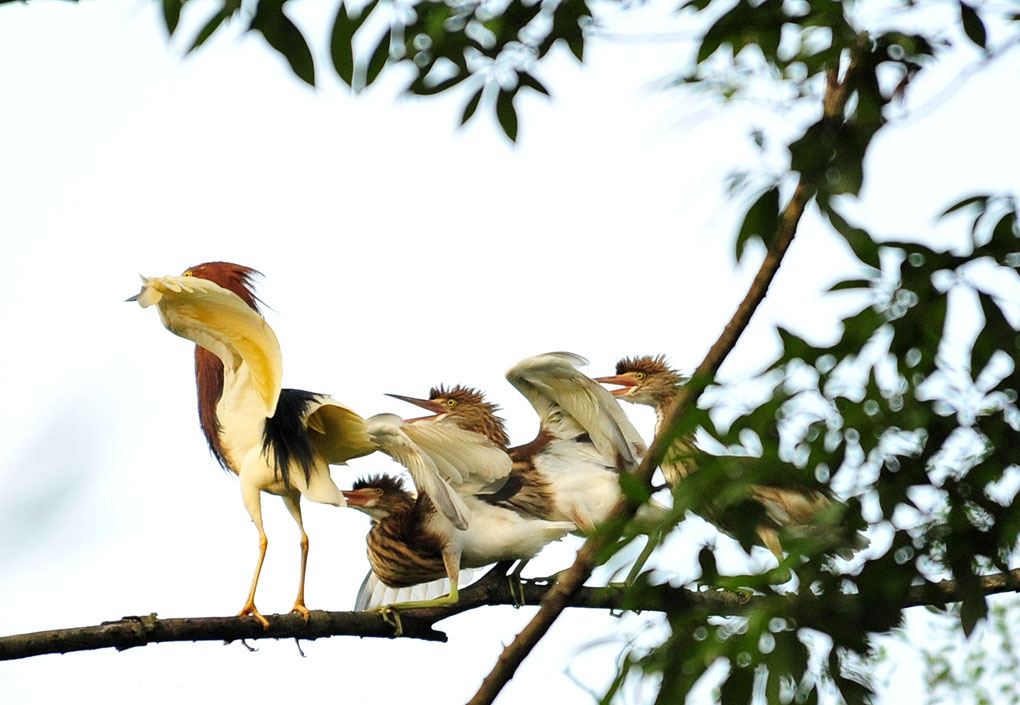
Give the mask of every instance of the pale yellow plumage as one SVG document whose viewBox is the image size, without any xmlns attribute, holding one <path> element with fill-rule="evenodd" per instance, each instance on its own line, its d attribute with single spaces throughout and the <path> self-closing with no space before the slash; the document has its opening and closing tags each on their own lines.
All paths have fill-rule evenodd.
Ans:
<svg viewBox="0 0 1020 705">
<path fill-rule="evenodd" d="M 243 362 L 248 368 L 252 386 L 266 407 L 265 417 L 274 416 L 282 382 L 282 358 L 278 341 L 272 329 L 261 316 L 247 305 L 234 293 L 208 280 L 196 277 L 174 276 L 143 278 L 143 287 L 137 298 L 142 307 L 157 306 L 163 323 L 167 329 L 208 349 L 236 370 Z"/>
</svg>

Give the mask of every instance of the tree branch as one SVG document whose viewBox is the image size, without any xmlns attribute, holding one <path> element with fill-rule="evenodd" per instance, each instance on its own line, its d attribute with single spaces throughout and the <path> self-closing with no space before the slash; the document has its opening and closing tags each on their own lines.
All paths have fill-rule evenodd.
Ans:
<svg viewBox="0 0 1020 705">
<path fill-rule="evenodd" d="M 315 639 L 334 636 L 396 638 L 395 627 L 375 613 L 312 611 L 307 625 L 299 615 L 265 615 L 270 622 L 270 629 L 264 629 L 251 617 L 227 617 L 159 619 L 156 615 L 129 617 L 93 626 L 63 629 L 0 637 L 0 660 L 12 660 L 39 655 L 108 648 L 122 650 L 154 643 L 180 641 L 231 641 L 241 639 Z M 647 588 L 644 604 L 635 604 L 634 598 L 615 588 L 582 587 L 572 597 L 568 606 L 576 608 L 646 611 L 658 611 L 661 605 L 706 609 L 719 616 L 736 616 L 756 607 L 762 598 L 720 590 L 677 589 L 665 584 Z M 459 603 L 450 607 L 415 610 L 401 615 L 402 637 L 446 642 L 446 634 L 433 628 L 436 622 L 479 607 L 515 604 L 503 571 L 494 570 L 480 581 L 463 591 Z M 941 606 L 963 600 L 963 592 L 954 580 L 912 586 L 900 603 L 903 608 L 928 605 Z M 980 590 L 985 595 L 1020 591 L 1020 570 L 980 577 Z M 539 605 L 550 589 L 549 583 L 540 579 L 523 582 L 524 605 Z"/>
<path fill-rule="evenodd" d="M 690 381 L 678 391 L 659 432 L 648 449 L 635 473 L 649 486 L 655 469 L 663 459 L 681 419 L 715 375 L 745 329 L 765 296 L 792 241 L 807 204 L 816 192 L 816 187 L 802 175 L 790 200 L 782 213 L 768 252 L 747 293 L 720 336 L 692 375 Z M 634 515 L 638 505 L 621 500 L 604 529 L 589 538 L 579 551 L 574 563 L 545 595 L 538 612 L 501 654 L 496 663 L 467 705 L 490 705 L 513 676 L 519 666 L 577 593 L 596 565 L 598 554 L 620 536 L 623 524 Z M 842 80 L 836 67 L 829 70 L 822 102 L 822 120 L 840 124 L 844 121 L 845 108 L 852 92 L 858 66 L 858 52 L 864 49 L 868 37 L 862 37 L 861 42 L 852 54 Z"/>
</svg>

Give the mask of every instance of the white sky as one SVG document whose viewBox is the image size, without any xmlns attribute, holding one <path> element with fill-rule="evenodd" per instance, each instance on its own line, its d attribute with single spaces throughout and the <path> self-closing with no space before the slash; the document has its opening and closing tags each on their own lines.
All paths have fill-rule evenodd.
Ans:
<svg viewBox="0 0 1020 705">
<path fill-rule="evenodd" d="M 533 411 L 501 376 L 517 359 L 551 350 L 567 349 L 591 358 L 591 374 L 606 374 L 621 355 L 662 351 L 684 370 L 697 364 L 735 307 L 761 254 L 756 249 L 741 269 L 732 264 L 735 206 L 723 199 L 725 174 L 759 164 L 746 135 L 755 126 L 781 137 L 794 128 L 760 107 L 715 107 L 680 92 L 654 89 L 686 51 L 675 43 L 592 42 L 585 68 L 562 55 L 540 71 L 555 100 L 522 99 L 520 144 L 509 146 L 486 114 L 464 130 L 454 129 L 463 99 L 393 99 L 403 80 L 391 79 L 355 99 L 321 65 L 318 91 L 303 86 L 261 41 L 225 35 L 188 59 L 166 43 L 153 2 L 37 3 L 0 7 L 0 213 L 4 274 L 0 281 L 0 385 L 6 400 L 0 411 L 0 634 L 82 625 L 155 611 L 164 617 L 232 614 L 243 604 L 258 544 L 233 478 L 216 468 L 197 426 L 190 344 L 165 332 L 154 313 L 121 302 L 138 290 L 137 273 L 161 276 L 213 258 L 249 264 L 266 274 L 260 289 L 284 353 L 284 385 L 329 393 L 364 415 L 408 411 L 382 393 L 421 395 L 438 382 L 477 385 L 503 406 L 514 443 L 530 440 L 537 426 Z M 464 701 L 532 611 L 490 607 L 450 620 L 448 645 L 339 638 L 303 644 L 259 642 L 253 655 L 239 644 L 183 644 L 43 657 L 0 664 L 0 698 L 6 703 L 50 703 L 94 693 L 116 703 L 135 696 L 152 703 L 315 697 L 362 704 L 417 697 L 422 704 Z M 934 212 L 977 190 L 1020 190 L 1015 123 L 1020 56 L 1015 52 L 918 119 L 888 130 L 875 144 L 860 217 L 895 237 L 930 233 Z M 806 222 L 771 293 L 724 372 L 741 379 L 772 358 L 774 321 L 823 339 L 834 334 L 833 315 L 846 301 L 819 301 L 818 292 L 849 271 L 845 249 L 812 219 Z M 617 650 L 605 647 L 574 659 L 587 642 L 638 630 L 651 618 L 568 612 L 521 670 L 500 701 L 592 702 L 565 671 L 599 691 L 611 675 Z M 348 609 L 367 567 L 363 539 L 368 520 L 358 512 L 304 504 L 311 545 L 307 597 L 310 608 Z M 297 532 L 279 501 L 264 501 L 270 547 L 256 602 L 266 614 L 291 607 L 297 578 Z M 661 31 L 668 26 L 665 7 L 620 16 L 620 31 Z M 570 538 L 539 562 L 533 575 L 565 567 L 577 542 Z M 381 456 L 333 472 L 342 487 L 360 473 L 393 467 Z M 697 545 L 675 541 L 667 555 L 688 576 Z M 918 103 L 929 103 L 954 72 L 917 86 Z M 899 686 L 916 693 L 916 675 L 903 674 Z M 640 429 L 650 431 L 650 415 L 634 414 Z"/>
</svg>

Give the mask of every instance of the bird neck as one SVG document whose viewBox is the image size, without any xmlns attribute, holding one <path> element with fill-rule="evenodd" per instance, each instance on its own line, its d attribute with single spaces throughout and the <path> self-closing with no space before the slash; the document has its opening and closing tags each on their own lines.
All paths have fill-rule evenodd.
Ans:
<svg viewBox="0 0 1020 705">
<path fill-rule="evenodd" d="M 197 344 L 195 350 L 195 366 L 199 420 L 211 453 L 220 465 L 225 469 L 230 469 L 220 439 L 220 429 L 216 414 L 216 408 L 222 394 L 224 370 L 222 362 L 212 353 Z"/>
</svg>

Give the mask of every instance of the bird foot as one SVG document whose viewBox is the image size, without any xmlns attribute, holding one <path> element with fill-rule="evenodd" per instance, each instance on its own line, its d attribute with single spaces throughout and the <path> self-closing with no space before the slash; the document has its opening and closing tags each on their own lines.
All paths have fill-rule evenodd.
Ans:
<svg viewBox="0 0 1020 705">
<path fill-rule="evenodd" d="M 302 617 L 305 624 L 309 624 L 310 614 L 310 610 L 304 605 L 303 601 L 299 601 L 294 604 L 290 614 L 300 614 Z"/>
<path fill-rule="evenodd" d="M 519 608 L 525 604 L 524 588 L 523 583 L 519 575 L 514 572 L 507 576 L 508 583 L 508 587 L 512 603 L 515 608 Z"/>
<path fill-rule="evenodd" d="M 378 607 L 372 608 L 366 611 L 380 614 L 385 622 L 394 627 L 395 631 L 394 636 L 399 638 L 403 633 L 402 624 L 399 611 L 388 605 L 384 605 Z"/>
<path fill-rule="evenodd" d="M 251 616 L 255 618 L 260 622 L 264 629 L 268 629 L 270 625 L 269 622 L 256 608 L 253 601 L 249 600 L 244 607 L 236 616 Z"/>
</svg>

